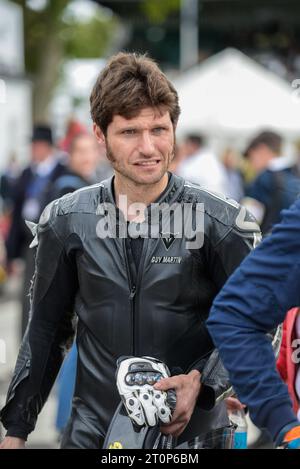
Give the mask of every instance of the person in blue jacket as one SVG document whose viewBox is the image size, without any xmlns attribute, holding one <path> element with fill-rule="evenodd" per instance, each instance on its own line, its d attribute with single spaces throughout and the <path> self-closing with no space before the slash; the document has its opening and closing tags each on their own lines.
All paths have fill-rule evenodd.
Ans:
<svg viewBox="0 0 300 469">
<path fill-rule="evenodd" d="M 286 385 L 281 380 L 276 370 L 274 354 L 266 333 L 272 330 L 283 321 L 288 310 L 292 307 L 300 306 L 300 198 L 287 210 L 283 210 L 281 222 L 275 226 L 271 234 L 246 258 L 229 279 L 215 299 L 207 323 L 209 331 L 220 353 L 224 365 L 228 370 L 231 382 L 241 402 L 248 406 L 252 420 L 259 428 L 265 428 L 271 433 L 276 445 L 300 448 L 300 423 L 294 414 Z"/>
</svg>

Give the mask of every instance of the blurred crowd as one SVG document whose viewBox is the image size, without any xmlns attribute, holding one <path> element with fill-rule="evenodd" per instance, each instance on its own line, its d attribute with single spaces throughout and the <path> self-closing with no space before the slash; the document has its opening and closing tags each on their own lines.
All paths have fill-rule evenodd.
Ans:
<svg viewBox="0 0 300 469">
<path fill-rule="evenodd" d="M 21 315 L 19 338 L 23 337 L 28 321 L 30 284 L 34 271 L 34 250 L 30 248 L 33 238 L 28 222 L 37 223 L 44 208 L 53 200 L 88 185 L 98 182 L 112 175 L 112 170 L 104 149 L 84 126 L 72 118 L 66 128 L 66 135 L 59 141 L 55 142 L 51 128 L 47 125 L 34 125 L 30 143 L 31 149 L 31 158 L 26 168 L 20 168 L 15 157 L 11 158 L 6 169 L 1 176 L 0 185 L 1 206 L 0 229 L 0 285 L 4 285 L 9 276 L 22 276 L 22 286 L 20 294 Z M 263 235 L 267 235 L 274 224 L 279 221 L 279 214 L 282 209 L 290 206 L 300 192 L 300 158 L 296 153 L 292 156 L 284 152 L 283 137 L 269 129 L 253 136 L 242 154 L 229 147 L 225 148 L 221 154 L 217 154 L 210 148 L 203 135 L 193 133 L 186 136 L 176 147 L 170 170 L 192 183 L 198 184 L 207 190 L 230 198 L 246 206 L 254 215 L 260 224 Z M 58 409 L 56 425 L 59 432 L 63 430 L 69 415 L 75 379 L 77 352 L 75 344 L 67 357 L 58 381 Z"/>
<path fill-rule="evenodd" d="M 171 170 L 191 182 L 198 184 L 206 189 L 226 196 L 246 206 L 259 222 L 263 235 L 267 235 L 274 224 L 278 222 L 281 210 L 290 206 L 300 193 L 300 157 L 296 151 L 285 154 L 284 140 L 281 135 L 270 130 L 266 130 L 255 135 L 249 141 L 242 155 L 233 148 L 225 148 L 222 153 L 218 155 L 207 146 L 202 135 L 191 134 L 186 137 L 182 144 L 177 147 Z"/>
<path fill-rule="evenodd" d="M 6 169 L 1 176 L 0 185 L 1 208 L 0 227 L 0 283 L 3 284 L 7 276 L 19 271 L 20 259 L 24 262 L 24 280 L 21 300 L 22 308 L 22 318 L 20 330 L 20 338 L 24 333 L 28 320 L 29 301 L 28 293 L 34 268 L 33 250 L 29 248 L 33 235 L 24 220 L 36 223 L 46 205 L 53 200 L 83 187 L 100 181 L 110 176 L 113 171 L 105 154 L 105 150 L 83 124 L 71 118 L 66 127 L 65 137 L 55 143 L 52 130 L 48 125 L 36 125 L 33 129 L 30 143 L 31 147 L 31 160 L 26 168 L 20 168 L 15 157 L 11 158 Z M 170 170 L 190 182 L 195 183 L 210 191 L 222 194 L 246 206 L 253 214 L 259 222 L 264 236 L 268 233 L 274 224 L 278 222 L 280 210 L 290 206 L 300 192 L 300 156 L 284 153 L 283 137 L 268 129 L 253 136 L 242 154 L 229 147 L 225 148 L 221 154 L 216 154 L 208 145 L 203 135 L 193 133 L 187 135 L 176 147 Z"/>
</svg>

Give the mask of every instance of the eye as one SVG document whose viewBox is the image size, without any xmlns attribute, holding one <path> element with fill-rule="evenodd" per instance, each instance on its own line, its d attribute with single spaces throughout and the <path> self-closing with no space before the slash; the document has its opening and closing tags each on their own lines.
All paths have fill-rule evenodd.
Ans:
<svg viewBox="0 0 300 469">
<path fill-rule="evenodd" d="M 136 129 L 127 129 L 123 131 L 122 134 L 127 135 L 135 135 L 136 133 Z"/>
<path fill-rule="evenodd" d="M 165 130 L 167 130 L 163 127 L 157 127 L 158 128 L 154 128 L 152 131 L 155 135 L 159 135 L 160 134 Z"/>
</svg>

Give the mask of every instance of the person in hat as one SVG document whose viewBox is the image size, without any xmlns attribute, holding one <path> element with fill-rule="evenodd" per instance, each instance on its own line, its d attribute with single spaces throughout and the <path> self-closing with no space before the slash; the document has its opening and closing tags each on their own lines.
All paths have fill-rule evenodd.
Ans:
<svg viewBox="0 0 300 469">
<path fill-rule="evenodd" d="M 23 170 L 16 183 L 13 204 L 12 221 L 6 242 L 7 256 L 8 263 L 18 258 L 24 259 L 25 263 L 24 281 L 22 291 L 22 312 L 21 335 L 23 337 L 28 321 L 28 315 L 30 307 L 29 302 L 28 293 L 30 282 L 34 269 L 34 260 L 32 251 L 29 247 L 30 241 L 30 231 L 26 225 L 25 220 L 33 222 L 37 222 L 43 210 L 52 199 L 52 187 L 55 180 L 67 171 L 65 167 L 57 157 L 53 142 L 53 137 L 51 128 L 47 125 L 35 125 L 31 139 L 31 160 L 29 165 Z"/>
</svg>

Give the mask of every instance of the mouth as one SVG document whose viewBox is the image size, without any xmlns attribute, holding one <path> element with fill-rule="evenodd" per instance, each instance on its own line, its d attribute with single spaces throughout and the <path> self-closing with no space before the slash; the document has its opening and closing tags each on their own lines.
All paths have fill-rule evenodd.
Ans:
<svg viewBox="0 0 300 469">
<path fill-rule="evenodd" d="M 134 163 L 135 166 L 144 167 L 153 167 L 157 166 L 160 162 L 160 160 L 148 160 L 150 161 L 144 160 L 146 161 L 142 161 Z"/>
</svg>

